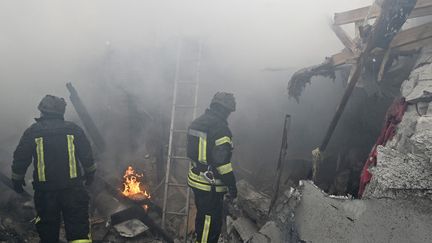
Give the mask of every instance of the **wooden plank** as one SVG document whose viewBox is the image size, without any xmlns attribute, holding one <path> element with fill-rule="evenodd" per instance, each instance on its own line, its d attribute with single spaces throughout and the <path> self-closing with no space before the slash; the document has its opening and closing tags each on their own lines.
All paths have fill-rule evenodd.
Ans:
<svg viewBox="0 0 432 243">
<path fill-rule="evenodd" d="M 360 38 L 360 34 L 359 27 L 363 25 L 361 24 L 364 22 L 360 21 L 356 21 L 358 22 L 355 22 L 355 38 L 358 39 Z"/>
<path fill-rule="evenodd" d="M 331 56 L 330 58 L 334 66 L 337 66 L 349 63 L 352 63 L 352 60 L 356 58 L 356 57 L 353 53 L 346 49 L 345 49 L 340 52 Z"/>
<path fill-rule="evenodd" d="M 371 6 L 360 8 L 339 13 L 335 13 L 334 18 L 334 24 L 339 25 L 347 24 L 359 21 L 363 21 L 369 13 L 369 9 Z M 425 16 L 432 14 L 432 0 L 418 0 L 414 10 L 413 10 L 409 16 L 409 18 L 413 18 Z M 369 18 L 376 18 L 380 12 L 380 8 L 375 3 L 370 11 Z"/>
<path fill-rule="evenodd" d="M 392 49 L 393 52 L 407 52 L 415 50 L 418 50 L 423 47 L 432 43 L 432 37 L 430 38 L 424 39 L 419 41 L 413 42 L 409 44 L 405 45 L 395 48 Z"/>
<path fill-rule="evenodd" d="M 397 18 L 394 18 L 395 14 L 402 10 L 408 15 L 413 9 L 416 2 L 412 2 L 412 4 L 407 6 L 401 6 L 389 7 L 393 4 L 392 0 L 384 0 L 382 4 L 383 8 L 374 25 L 373 31 L 369 37 L 363 51 L 362 51 L 357 62 L 352 68 L 351 73 L 346 90 L 339 104 L 322 142 L 317 152 L 313 152 L 314 156 L 314 165 L 316 168 L 320 157 L 320 152 L 325 151 L 333 134 L 343 112 L 353 91 L 355 86 L 359 79 L 368 58 L 373 49 L 378 46 L 385 49 L 390 48 L 390 45 L 395 36 L 391 35 L 387 36 L 391 31 L 399 31 L 406 20 L 406 15 L 397 15 Z"/>
<path fill-rule="evenodd" d="M 334 32 L 338 38 L 344 45 L 347 49 L 348 49 L 353 53 L 357 53 L 357 48 L 354 42 L 350 36 L 338 25 L 332 24 L 331 27 Z"/>
<path fill-rule="evenodd" d="M 419 26 L 404 30 L 398 33 L 392 41 L 390 45 L 391 48 L 396 48 L 426 39 L 431 38 L 432 36 L 432 22 L 431 22 Z"/>
<path fill-rule="evenodd" d="M 410 18 L 415 18 L 427 16 L 432 15 L 432 3 L 431 5 L 420 8 L 413 10 L 413 11 L 409 17 Z"/>
<path fill-rule="evenodd" d="M 390 48 L 399 50 L 400 51 L 405 51 L 417 49 L 429 43 L 431 43 L 432 39 L 432 23 L 427 23 L 422 25 L 402 31 L 398 33 L 390 44 Z M 337 66 L 345 64 L 352 64 L 357 57 L 357 56 L 346 49 L 345 49 L 340 52 L 331 56 L 330 58 L 334 66 Z"/>
<path fill-rule="evenodd" d="M 343 12 L 337 13 L 334 14 L 334 24 L 339 25 L 347 24 L 364 20 L 368 14 L 371 7 L 372 6 L 368 6 L 366 7 L 360 8 Z M 376 18 L 379 14 L 380 10 L 379 6 L 378 6 L 374 4 L 371 9 L 369 17 L 372 18 Z"/>
</svg>

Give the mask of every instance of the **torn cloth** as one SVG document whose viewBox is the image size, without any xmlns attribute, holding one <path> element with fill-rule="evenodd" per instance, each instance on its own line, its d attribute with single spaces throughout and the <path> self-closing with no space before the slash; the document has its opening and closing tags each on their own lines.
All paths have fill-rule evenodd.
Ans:
<svg viewBox="0 0 432 243">
<path fill-rule="evenodd" d="M 396 98 L 388 110 L 386 115 L 386 119 L 382 130 L 366 161 L 361 173 L 360 178 L 360 183 L 358 195 L 360 199 L 364 192 L 366 185 L 371 181 L 372 175 L 369 169 L 372 166 L 376 166 L 377 160 L 377 146 L 381 145 L 385 146 L 388 140 L 390 140 L 395 135 L 397 126 L 401 121 L 406 110 L 407 104 L 404 98 Z"/>
</svg>

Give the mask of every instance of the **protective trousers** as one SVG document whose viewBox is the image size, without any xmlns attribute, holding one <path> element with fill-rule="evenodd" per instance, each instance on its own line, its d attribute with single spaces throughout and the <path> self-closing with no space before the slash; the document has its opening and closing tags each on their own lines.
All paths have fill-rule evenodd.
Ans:
<svg viewBox="0 0 432 243">
<path fill-rule="evenodd" d="M 195 223 L 195 228 L 197 236 L 197 242 L 204 243 L 217 243 L 221 230 L 223 218 L 223 201 L 224 193 L 210 192 L 200 190 L 194 188 L 195 204 L 196 204 L 197 212 Z"/>
<path fill-rule="evenodd" d="M 89 197 L 88 193 L 84 187 L 75 187 L 66 189 L 53 191 L 46 191 L 36 190 L 34 197 L 35 205 L 37 213 L 37 217 L 35 222 L 37 231 L 41 240 L 41 243 L 57 243 L 59 240 L 59 234 L 61 219 L 63 216 L 67 241 L 73 243 L 87 243 L 91 242 L 89 223 L 89 216 L 88 212 L 89 206 Z"/>
</svg>

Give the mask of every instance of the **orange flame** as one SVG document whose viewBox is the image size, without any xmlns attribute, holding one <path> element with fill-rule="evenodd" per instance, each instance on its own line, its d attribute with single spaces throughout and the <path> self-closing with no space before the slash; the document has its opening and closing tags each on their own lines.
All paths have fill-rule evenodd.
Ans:
<svg viewBox="0 0 432 243">
<path fill-rule="evenodd" d="M 148 199 L 151 197 L 149 193 L 145 190 L 140 189 L 142 188 L 140 180 L 143 176 L 143 174 L 137 174 L 133 168 L 132 166 L 128 166 L 123 177 L 124 179 L 123 185 L 124 187 L 122 193 L 124 195 L 133 199 Z"/>
</svg>

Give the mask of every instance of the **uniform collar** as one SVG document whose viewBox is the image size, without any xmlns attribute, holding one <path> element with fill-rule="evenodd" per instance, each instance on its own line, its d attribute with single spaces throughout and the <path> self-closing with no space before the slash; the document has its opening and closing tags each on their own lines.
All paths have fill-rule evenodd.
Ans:
<svg viewBox="0 0 432 243">
<path fill-rule="evenodd" d="M 227 119 L 220 113 L 215 110 L 211 109 L 207 109 L 206 112 L 208 114 L 214 117 L 215 117 L 222 122 L 227 125 L 228 125 Z"/>
<path fill-rule="evenodd" d="M 63 115 L 53 114 L 45 114 L 43 115 L 40 116 L 42 117 L 36 118 L 35 117 L 35 121 L 38 122 L 44 121 L 47 120 L 64 120 L 64 116 Z"/>
</svg>

